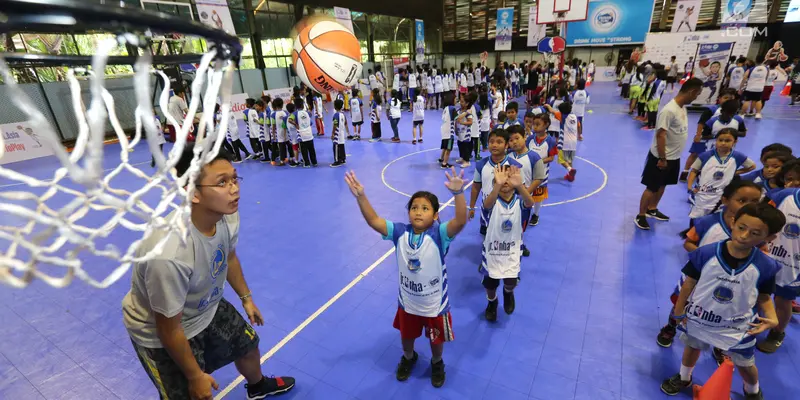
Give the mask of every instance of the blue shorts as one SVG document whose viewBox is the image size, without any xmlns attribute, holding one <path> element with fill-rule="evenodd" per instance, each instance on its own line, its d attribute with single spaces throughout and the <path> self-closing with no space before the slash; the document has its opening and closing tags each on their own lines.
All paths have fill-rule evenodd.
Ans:
<svg viewBox="0 0 800 400">
<path fill-rule="evenodd" d="M 783 298 L 787 300 L 794 300 L 798 297 L 800 297 L 800 287 L 794 286 L 784 286 L 776 285 L 775 293 L 774 294 Z"/>
<path fill-rule="evenodd" d="M 689 152 L 692 154 L 700 154 L 705 152 L 708 151 L 707 144 L 710 139 L 701 139 L 701 141 L 699 142 L 692 142 Z"/>
<path fill-rule="evenodd" d="M 583 118 L 585 117 L 581 116 L 577 116 L 577 119 L 580 124 L 584 123 L 583 122 Z"/>
</svg>

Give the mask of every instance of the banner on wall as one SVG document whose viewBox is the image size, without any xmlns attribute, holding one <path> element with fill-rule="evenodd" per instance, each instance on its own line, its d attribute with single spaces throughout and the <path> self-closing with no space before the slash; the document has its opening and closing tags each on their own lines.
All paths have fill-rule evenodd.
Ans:
<svg viewBox="0 0 800 400">
<path fill-rule="evenodd" d="M 528 31 L 527 47 L 536 47 L 538 43 L 542 38 L 546 37 L 546 31 L 547 25 L 543 24 L 536 24 L 537 12 L 537 6 L 533 5 L 529 9 Z"/>
<path fill-rule="evenodd" d="M 409 57 L 397 57 L 392 59 L 394 69 L 400 68 L 404 68 L 409 66 Z"/>
<path fill-rule="evenodd" d="M 53 154 L 52 150 L 46 145 L 44 140 L 39 137 L 28 122 L 18 122 L 14 123 L 0 124 L 0 133 L 3 139 L 4 153 L 0 160 L 0 164 L 6 164 L 49 156 Z"/>
<path fill-rule="evenodd" d="M 198 14 L 201 22 L 214 28 L 223 30 L 229 34 L 236 35 L 235 30 L 228 5 L 226 0 L 198 0 L 196 4 Z"/>
<path fill-rule="evenodd" d="M 609 46 L 614 45 L 644 43 L 651 24 L 654 5 L 654 0 L 594 0 L 589 2 L 588 15 L 586 21 L 570 22 L 567 26 L 566 40 L 568 46 Z"/>
<path fill-rule="evenodd" d="M 698 45 L 696 61 L 694 65 L 693 75 L 704 82 L 702 92 L 695 102 L 695 104 L 716 104 L 716 100 L 727 66 L 728 61 L 733 51 L 734 45 L 733 41 L 726 43 L 706 43 Z"/>
<path fill-rule="evenodd" d="M 495 51 L 509 51 L 512 47 L 512 37 L 513 29 L 514 11 L 514 7 L 508 7 L 506 8 L 498 8 L 497 13 L 495 47 Z"/>
<path fill-rule="evenodd" d="M 702 0 L 679 0 L 677 4 L 673 21 L 671 32 L 694 32 L 696 29 Z"/>
<path fill-rule="evenodd" d="M 608 82 L 615 81 L 617 77 L 616 71 L 616 67 L 610 66 L 603 67 L 596 67 L 594 76 L 592 81 L 603 82 L 603 81 Z"/>
<path fill-rule="evenodd" d="M 754 0 L 721 0 L 721 27 L 724 28 L 728 26 L 745 26 L 749 19 Z"/>
<path fill-rule="evenodd" d="M 415 22 L 415 40 L 416 56 L 416 60 L 419 64 L 424 61 L 425 47 L 424 22 L 425 21 L 417 19 Z"/>
<path fill-rule="evenodd" d="M 238 120 L 244 120 L 244 111 L 247 109 L 246 100 L 250 96 L 246 93 L 241 93 L 237 94 L 230 94 L 231 112 L 233 117 Z M 218 96 L 217 103 L 221 103 L 221 99 Z"/>
<path fill-rule="evenodd" d="M 262 91 L 262 95 L 268 95 L 273 99 L 280 98 L 284 101 L 284 105 L 288 103 L 292 97 L 293 91 L 291 87 L 284 88 L 272 89 Z"/>
<path fill-rule="evenodd" d="M 348 29 L 352 34 L 354 31 L 352 20 L 352 16 L 349 8 L 334 7 L 334 15 L 338 22 Z"/>
</svg>

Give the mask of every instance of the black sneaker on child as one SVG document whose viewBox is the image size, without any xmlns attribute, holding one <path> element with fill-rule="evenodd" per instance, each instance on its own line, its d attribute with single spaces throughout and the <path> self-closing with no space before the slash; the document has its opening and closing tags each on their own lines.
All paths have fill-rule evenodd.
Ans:
<svg viewBox="0 0 800 400">
<path fill-rule="evenodd" d="M 485 319 L 490 322 L 495 322 L 497 319 L 497 314 L 498 300 L 496 297 L 495 300 L 491 301 L 488 302 L 485 312 Z"/>
<path fill-rule="evenodd" d="M 650 230 L 650 226 L 646 218 L 646 216 L 642 215 L 637 215 L 634 220 L 635 224 L 639 229 L 646 230 Z"/>
<path fill-rule="evenodd" d="M 418 359 L 418 353 L 414 352 L 413 358 L 409 360 L 402 354 L 401 359 L 398 365 L 396 371 L 396 379 L 399 381 L 406 381 L 410 376 L 412 370 Z"/>
<path fill-rule="evenodd" d="M 676 327 L 668 324 L 661 328 L 661 330 L 657 337 L 657 341 L 658 345 L 665 348 L 669 348 L 672 344 L 674 340 L 676 333 Z"/>
<path fill-rule="evenodd" d="M 440 361 L 436 363 L 431 362 L 431 367 L 432 370 L 431 375 L 431 380 L 432 386 L 438 388 L 442 387 L 445 382 L 446 375 L 445 372 L 445 365 L 442 360 L 438 360 Z"/>
<path fill-rule="evenodd" d="M 524 244 L 523 243 L 521 247 L 522 251 L 522 256 L 524 257 L 528 257 L 530 256 L 530 252 Z"/>
<path fill-rule="evenodd" d="M 771 329 L 766 339 L 759 343 L 756 346 L 761 352 L 769 354 L 774 353 L 781 346 L 783 341 L 785 337 L 785 332 L 778 332 Z"/>
<path fill-rule="evenodd" d="M 669 217 L 662 213 L 657 209 L 653 209 L 655 210 L 648 210 L 647 212 L 647 216 L 655 219 L 659 221 L 669 221 L 670 219 Z"/>
<path fill-rule="evenodd" d="M 515 309 L 515 297 L 513 292 L 508 292 L 503 288 L 504 310 L 507 315 L 511 315 Z"/>
<path fill-rule="evenodd" d="M 252 385 L 245 385 L 248 400 L 260 400 L 270 396 L 278 395 L 291 391 L 295 385 L 295 379 L 291 377 L 265 377 L 259 382 Z"/>
<path fill-rule="evenodd" d="M 531 226 L 535 226 L 538 225 L 539 221 L 539 216 L 535 214 L 534 213 L 531 217 L 529 225 Z"/>
<path fill-rule="evenodd" d="M 759 393 L 748 393 L 744 391 L 744 389 L 743 388 L 744 398 L 746 400 L 764 400 L 763 394 L 761 390 L 760 388 L 758 392 Z"/>
<path fill-rule="evenodd" d="M 692 384 L 692 380 L 686 381 L 682 381 L 680 374 L 677 374 L 663 381 L 661 385 L 661 390 L 666 394 L 672 396 L 676 395 L 686 388 L 690 388 Z"/>
<path fill-rule="evenodd" d="M 718 366 L 722 365 L 726 357 L 724 353 L 721 349 L 714 347 L 712 350 L 712 355 Z"/>
<path fill-rule="evenodd" d="M 340 162 L 336 161 L 338 162 L 335 162 L 331 164 L 330 163 L 330 167 L 334 168 L 339 167 L 345 164 Z"/>
</svg>

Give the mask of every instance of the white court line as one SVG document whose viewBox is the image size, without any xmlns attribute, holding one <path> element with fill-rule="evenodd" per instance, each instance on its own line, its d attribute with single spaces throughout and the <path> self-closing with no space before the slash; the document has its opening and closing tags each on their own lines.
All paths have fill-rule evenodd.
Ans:
<svg viewBox="0 0 800 400">
<path fill-rule="evenodd" d="M 27 186 L 27 184 L 25 183 L 14 183 L 12 184 L 0 185 L 0 189 L 9 187 L 13 187 L 23 185 Z M 149 161 L 146 161 L 142 162 L 133 164 L 129 164 L 132 166 L 136 166 L 146 164 L 151 162 Z M 114 170 L 114 168 L 110 168 L 112 169 L 105 169 L 104 172 L 109 172 Z M 46 179 L 48 180 L 43 180 L 43 182 L 50 182 L 53 180 L 51 179 Z"/>
<path fill-rule="evenodd" d="M 313 321 L 346 293 L 385 260 L 395 252 L 395 247 L 393 247 L 357 276 L 347 285 L 312 314 L 261 357 L 260 362 L 262 365 Z M 218 393 L 213 400 L 221 400 L 237 386 L 244 381 L 244 377 L 239 375 L 236 379 Z M 447 206 L 455 200 L 454 196 L 441 207 Z M 473 184 L 472 180 L 464 186 L 465 190 Z M 399 158 L 405 158 L 407 155 Z"/>
<path fill-rule="evenodd" d="M 603 182 L 598 188 L 586 195 L 572 199 L 550 203 L 543 204 L 542 207 L 550 207 L 574 202 L 583 200 L 596 194 L 603 190 L 607 185 L 608 177 L 606 171 L 598 165 L 584 158 L 577 156 L 575 158 L 583 161 L 598 169 L 603 175 Z M 440 149 L 428 149 L 407 154 L 391 161 L 381 170 L 381 178 L 384 185 L 391 190 L 397 193 L 410 198 L 411 194 L 403 192 L 391 186 L 387 181 L 385 177 L 385 173 L 389 166 L 398 161 L 417 154 L 433 151 L 437 151 Z M 449 205 L 447 204 L 441 206 L 441 209 Z"/>
</svg>

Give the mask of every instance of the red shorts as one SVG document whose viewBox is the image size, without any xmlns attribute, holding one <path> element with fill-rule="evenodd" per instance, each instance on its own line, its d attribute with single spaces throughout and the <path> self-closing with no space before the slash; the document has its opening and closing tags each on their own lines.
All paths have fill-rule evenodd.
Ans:
<svg viewBox="0 0 800 400">
<path fill-rule="evenodd" d="M 454 340 L 452 328 L 452 320 L 450 312 L 436 317 L 423 317 L 407 313 L 399 306 L 392 326 L 400 331 L 401 339 L 415 339 L 420 337 L 424 327 L 426 336 L 432 344 L 437 345 Z"/>
<path fill-rule="evenodd" d="M 762 94 L 762 101 L 766 101 L 770 100 L 771 96 L 772 91 L 773 93 L 774 86 L 765 86 L 763 91 Z"/>
</svg>

